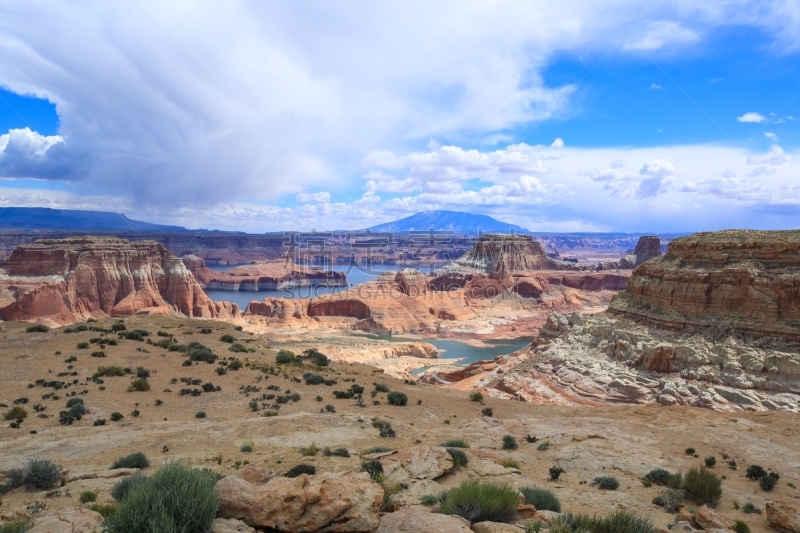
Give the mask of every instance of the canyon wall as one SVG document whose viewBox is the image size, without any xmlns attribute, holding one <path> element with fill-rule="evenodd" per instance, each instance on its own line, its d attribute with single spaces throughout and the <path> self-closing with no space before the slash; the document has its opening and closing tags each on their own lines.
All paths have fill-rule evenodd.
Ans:
<svg viewBox="0 0 800 533">
<path fill-rule="evenodd" d="M 152 241 L 132 242 L 114 237 L 72 237 L 59 240 L 39 240 L 32 244 L 19 246 L 11 255 L 4 270 L 0 270 L 0 316 L 5 320 L 27 320 L 48 318 L 58 323 L 67 323 L 92 317 L 141 313 L 178 313 L 192 317 L 224 317 L 239 314 L 236 305 L 211 301 L 182 261 L 171 254 L 159 243 Z"/>
</svg>

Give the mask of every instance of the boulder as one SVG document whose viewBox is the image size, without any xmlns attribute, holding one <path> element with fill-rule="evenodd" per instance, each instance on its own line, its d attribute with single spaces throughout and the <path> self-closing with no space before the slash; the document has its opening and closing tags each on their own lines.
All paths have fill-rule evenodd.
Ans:
<svg viewBox="0 0 800 533">
<path fill-rule="evenodd" d="M 453 459 L 444 447 L 420 445 L 403 449 L 381 458 L 387 483 L 391 484 L 408 482 L 410 480 L 435 479 L 453 470 Z"/>
<path fill-rule="evenodd" d="M 265 467 L 253 464 L 245 465 L 241 470 L 242 478 L 251 483 L 265 483 L 279 475 L 274 471 Z"/>
<path fill-rule="evenodd" d="M 224 519 L 218 518 L 213 521 L 210 533 L 256 533 L 256 530 L 243 522 L 233 519 Z"/>
<path fill-rule="evenodd" d="M 380 525 L 375 533 L 470 533 L 470 522 L 458 516 L 433 513 L 421 506 L 411 506 L 383 516 L 380 521 Z"/>
<path fill-rule="evenodd" d="M 36 519 L 28 533 L 81 533 L 100 532 L 102 529 L 103 517 L 98 513 L 84 508 L 79 511 L 66 511 L 56 515 Z"/>
<path fill-rule="evenodd" d="M 525 530 L 521 527 L 512 524 L 487 521 L 472 523 L 471 530 L 475 533 L 524 533 Z"/>
<path fill-rule="evenodd" d="M 694 518 L 698 525 L 705 530 L 716 529 L 729 530 L 734 528 L 734 522 L 723 517 L 709 508 L 705 505 L 703 505 L 694 513 Z"/>
<path fill-rule="evenodd" d="M 800 533 L 800 510 L 796 504 L 791 503 L 784 501 L 767 502 L 765 506 L 767 518 L 770 524 L 778 530 L 784 533 Z"/>
<path fill-rule="evenodd" d="M 219 517 L 238 519 L 251 526 L 259 528 L 272 528 L 278 531 L 293 532 L 319 532 L 346 533 L 369 532 L 375 530 L 380 523 L 379 510 L 383 496 L 383 489 L 365 473 L 344 472 L 340 473 L 326 473 L 313 476 L 303 475 L 296 478 L 277 477 L 264 484 L 254 484 L 240 478 L 229 476 L 219 481 L 215 487 L 220 499 Z"/>
<path fill-rule="evenodd" d="M 671 529 L 667 529 L 663 530 L 667 533 L 695 533 L 697 530 L 693 528 L 689 522 L 685 521 L 679 521 L 672 526 Z"/>
</svg>

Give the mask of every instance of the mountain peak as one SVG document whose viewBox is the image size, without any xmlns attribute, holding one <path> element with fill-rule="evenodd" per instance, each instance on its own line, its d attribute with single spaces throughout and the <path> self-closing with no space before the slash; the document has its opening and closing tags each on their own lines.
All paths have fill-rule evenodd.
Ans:
<svg viewBox="0 0 800 533">
<path fill-rule="evenodd" d="M 368 228 L 371 232 L 385 232 L 402 233 L 412 231 L 422 231 L 432 229 L 442 231 L 452 231 L 458 234 L 501 233 L 529 233 L 528 230 L 517 225 L 499 221 L 487 215 L 473 214 L 464 212 L 441 210 L 435 210 L 421 212 L 399 220 L 378 225 Z"/>
</svg>

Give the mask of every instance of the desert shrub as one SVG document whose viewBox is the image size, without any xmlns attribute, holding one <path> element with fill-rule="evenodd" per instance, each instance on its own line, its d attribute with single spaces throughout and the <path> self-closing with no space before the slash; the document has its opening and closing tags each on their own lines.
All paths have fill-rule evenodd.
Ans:
<svg viewBox="0 0 800 533">
<path fill-rule="evenodd" d="M 241 344 L 237 343 L 230 346 L 229 350 L 236 353 L 246 352 L 248 350 Z"/>
<path fill-rule="evenodd" d="M 79 498 L 80 502 L 84 504 L 86 503 L 95 502 L 98 496 L 97 492 L 89 490 L 85 490 L 80 493 Z"/>
<path fill-rule="evenodd" d="M 319 454 L 319 449 L 316 445 L 316 444 L 312 442 L 313 443 L 309 446 L 305 447 L 301 447 L 300 450 L 302 456 L 316 456 L 318 452 Z"/>
<path fill-rule="evenodd" d="M 212 332 L 211 328 L 201 328 L 199 331 L 199 333 L 204 334 L 211 334 Z"/>
<path fill-rule="evenodd" d="M 743 505 L 742 510 L 745 514 L 762 514 L 762 510 L 761 509 L 756 507 L 753 503 L 749 502 L 748 502 Z"/>
<path fill-rule="evenodd" d="M 25 533 L 31 528 L 31 524 L 26 520 L 20 520 L 16 520 L 6 521 L 0 524 L 0 533 Z"/>
<path fill-rule="evenodd" d="M 323 451 L 323 455 L 327 457 L 333 456 L 344 457 L 350 457 L 349 451 L 345 448 L 337 448 L 332 450 L 327 446 Z"/>
<path fill-rule="evenodd" d="M 368 473 L 371 479 L 377 482 L 383 481 L 384 473 L 384 469 L 382 463 L 377 459 L 371 459 L 373 460 L 366 461 L 362 463 L 362 470 Z"/>
<path fill-rule="evenodd" d="M 34 332 L 40 332 L 44 333 L 49 332 L 50 328 L 45 325 L 41 324 L 38 324 L 27 327 L 25 331 L 29 333 Z"/>
<path fill-rule="evenodd" d="M 699 505 L 708 504 L 714 504 L 720 500 L 722 493 L 722 478 L 703 467 L 699 469 L 691 468 L 684 478 L 682 487 L 685 492 L 688 499 Z"/>
<path fill-rule="evenodd" d="M 446 448 L 447 452 L 451 455 L 453 462 L 454 466 L 457 467 L 466 466 L 468 463 L 468 458 L 466 454 L 462 450 L 458 448 L 448 447 L 450 448 Z"/>
<path fill-rule="evenodd" d="M 324 408 L 325 412 L 331 413 L 335 413 L 336 412 L 335 407 L 331 404 L 326 404 Z"/>
<path fill-rule="evenodd" d="M 554 467 L 550 467 L 549 472 L 550 479 L 553 481 L 557 481 L 560 477 L 561 474 L 565 473 L 564 469 L 559 466 L 552 466 Z"/>
<path fill-rule="evenodd" d="M 150 371 L 143 367 L 137 367 L 135 374 L 137 378 L 145 378 L 145 379 L 150 377 Z"/>
<path fill-rule="evenodd" d="M 187 346 L 187 354 L 189 357 L 189 361 L 203 361 L 210 364 L 214 362 L 217 358 L 217 356 L 213 354 L 212 350 L 200 343 L 192 342 Z"/>
<path fill-rule="evenodd" d="M 389 404 L 399 406 L 406 406 L 408 402 L 408 398 L 406 394 L 398 391 L 392 391 L 387 396 L 387 400 Z"/>
<path fill-rule="evenodd" d="M 206 412 L 204 411 L 198 411 L 195 416 L 195 417 L 199 419 L 206 418 L 207 416 Z"/>
<path fill-rule="evenodd" d="M 239 325 L 236 325 L 235 327 L 234 325 L 234 329 L 238 331 L 243 331 L 243 326 Z"/>
<path fill-rule="evenodd" d="M 443 447 L 460 448 L 470 448 L 469 444 L 466 440 L 460 439 L 453 439 L 445 442 L 439 445 Z"/>
<path fill-rule="evenodd" d="M 6 476 L 5 483 L 8 488 L 11 489 L 23 486 L 27 488 L 44 489 L 54 486 L 60 481 L 61 473 L 61 468 L 48 460 L 35 459 L 29 461 L 22 467 L 9 470 Z"/>
<path fill-rule="evenodd" d="M 89 343 L 87 342 L 81 342 L 76 345 L 77 350 L 78 349 L 88 349 L 89 347 Z"/>
<path fill-rule="evenodd" d="M 74 327 L 74 331 L 79 332 L 87 331 L 89 327 L 83 324 L 81 324 Z"/>
<path fill-rule="evenodd" d="M 427 506 L 440 505 L 444 503 L 447 499 L 448 493 L 449 495 L 449 490 L 444 490 L 437 495 L 431 494 L 427 494 L 420 497 L 420 503 Z"/>
<path fill-rule="evenodd" d="M 668 485 L 674 488 L 679 488 L 681 475 L 680 473 L 676 474 L 672 474 L 668 471 L 664 469 L 655 469 L 648 472 L 644 478 L 658 485 Z"/>
<path fill-rule="evenodd" d="M 505 458 L 507 459 L 503 459 L 500 463 L 504 468 L 513 468 L 518 469 L 521 467 L 520 466 L 519 462 L 515 460 L 510 458 Z"/>
<path fill-rule="evenodd" d="M 122 336 L 128 340 L 143 341 L 143 337 L 141 333 L 135 330 L 130 330 L 132 331 L 126 331 Z"/>
<path fill-rule="evenodd" d="M 737 533 L 750 533 L 750 529 L 749 527 L 744 521 L 740 520 L 736 520 L 735 523 L 734 528 L 734 532 Z"/>
<path fill-rule="evenodd" d="M 746 478 L 753 480 L 758 480 L 763 477 L 767 475 L 766 470 L 762 467 L 758 465 L 752 465 L 747 468 L 746 473 Z"/>
<path fill-rule="evenodd" d="M 234 341 L 234 337 L 229 334 L 225 334 L 220 337 L 220 341 L 222 342 L 229 343 L 233 343 Z"/>
<path fill-rule="evenodd" d="M 28 412 L 21 406 L 17 405 L 8 410 L 4 415 L 4 420 L 14 420 L 21 419 L 27 417 Z"/>
<path fill-rule="evenodd" d="M 519 489 L 525 498 L 526 504 L 533 505 L 538 511 L 545 510 L 560 513 L 561 511 L 561 504 L 557 497 L 550 491 L 527 486 Z"/>
<path fill-rule="evenodd" d="M 548 438 L 541 442 L 540 443 L 537 447 L 538 452 L 539 451 L 547 451 L 549 448 L 551 444 Z"/>
<path fill-rule="evenodd" d="M 109 533 L 149 533 L 155 531 L 175 533 L 201 533 L 209 530 L 219 508 L 219 500 L 214 488 L 217 479 L 200 470 L 190 468 L 179 463 L 172 463 L 164 466 L 151 477 L 131 488 L 115 513 L 105 520 L 105 525 Z"/>
<path fill-rule="evenodd" d="M 126 330 L 126 327 L 124 323 L 116 323 L 111 325 L 111 331 L 114 332 L 122 331 Z"/>
<path fill-rule="evenodd" d="M 615 477 L 607 476 L 599 476 L 594 478 L 593 483 L 597 485 L 600 489 L 605 490 L 617 490 L 619 487 L 619 481 Z"/>
<path fill-rule="evenodd" d="M 111 490 L 111 496 L 117 501 L 122 501 L 133 487 L 147 480 L 147 477 L 138 473 L 133 475 L 124 477 L 119 481 L 114 484 Z"/>
<path fill-rule="evenodd" d="M 128 392 L 144 392 L 150 390 L 150 385 L 146 378 L 138 378 L 133 380 L 128 388 Z"/>
<path fill-rule="evenodd" d="M 695 454 L 696 451 L 694 447 L 689 447 L 685 449 L 685 454 L 690 456 Z"/>
<path fill-rule="evenodd" d="M 329 358 L 324 354 L 315 349 L 311 348 L 313 349 L 308 349 L 303 352 L 303 358 L 309 360 L 313 365 L 318 366 L 329 366 L 330 362 Z"/>
<path fill-rule="evenodd" d="M 303 474 L 314 475 L 316 474 L 316 468 L 312 465 L 301 463 L 291 468 L 288 472 L 284 474 L 284 477 L 293 478 L 298 477 Z"/>
<path fill-rule="evenodd" d="M 705 466 L 709 468 L 713 468 L 716 464 L 716 458 L 712 456 L 704 458 Z"/>
<path fill-rule="evenodd" d="M 772 491 L 778 481 L 780 476 L 773 472 L 771 472 L 765 476 L 764 476 L 759 479 L 759 485 L 761 489 L 767 492 Z"/>
<path fill-rule="evenodd" d="M 239 359 L 235 359 L 235 360 L 229 362 L 227 366 L 227 370 L 237 371 L 243 368 L 243 364 Z"/>
<path fill-rule="evenodd" d="M 113 462 L 110 469 L 129 468 L 139 468 L 141 469 L 149 467 L 149 461 L 146 456 L 146 455 L 141 452 L 135 452 L 126 456 L 120 457 Z"/>
<path fill-rule="evenodd" d="M 446 499 L 442 505 L 441 512 L 445 514 L 459 516 L 471 522 L 491 521 L 496 522 L 510 522 L 515 519 L 519 496 L 516 490 L 506 485 L 495 485 L 474 479 L 463 482 L 460 486 L 449 491 Z"/>
<path fill-rule="evenodd" d="M 481 412 L 482 414 L 482 416 L 491 417 L 493 416 L 493 409 L 490 407 L 484 407 Z"/>
<path fill-rule="evenodd" d="M 652 501 L 652 503 L 665 509 L 666 512 L 671 513 L 675 512 L 682 507 L 685 496 L 684 491 L 675 489 L 665 489 L 657 496 Z"/>
<path fill-rule="evenodd" d="M 255 441 L 249 440 L 245 442 L 240 446 L 240 451 L 244 453 L 249 453 L 253 452 L 255 446 L 254 442 Z"/>
<path fill-rule="evenodd" d="M 649 519 L 641 517 L 629 511 L 618 511 L 609 515 L 590 517 L 586 515 L 577 515 L 565 514 L 552 521 L 550 525 L 550 533 L 566 533 L 570 532 L 593 533 L 654 533 L 658 530 Z"/>
<path fill-rule="evenodd" d="M 474 402 L 479 402 L 483 401 L 484 397 L 482 393 L 478 391 L 474 391 L 469 394 L 469 396 L 470 400 Z"/>
<path fill-rule="evenodd" d="M 276 364 L 287 364 L 295 362 L 295 355 L 293 352 L 286 350 L 280 350 L 276 357 Z"/>
<path fill-rule="evenodd" d="M 110 416 L 110 419 L 115 422 L 122 420 L 124 417 L 121 413 L 117 412 L 113 412 Z"/>
<path fill-rule="evenodd" d="M 325 380 L 324 377 L 318 374 L 308 373 L 304 373 L 303 377 L 305 381 L 306 385 L 314 385 L 323 384 Z"/>
<path fill-rule="evenodd" d="M 130 372 L 130 369 L 119 366 L 100 366 L 97 370 L 92 377 L 96 379 L 96 378 L 101 377 L 112 377 L 123 376 Z"/>
<path fill-rule="evenodd" d="M 505 435 L 502 439 L 502 449 L 507 450 L 512 450 L 517 449 L 518 445 L 514 437 L 510 435 Z"/>
<path fill-rule="evenodd" d="M 387 384 L 383 383 L 373 383 L 376 392 L 389 393 L 390 391 L 389 387 Z"/>
<path fill-rule="evenodd" d="M 118 511 L 119 505 L 115 502 L 105 504 L 100 504 L 94 503 L 88 508 L 91 510 L 100 514 L 104 519 L 108 518 Z"/>
</svg>

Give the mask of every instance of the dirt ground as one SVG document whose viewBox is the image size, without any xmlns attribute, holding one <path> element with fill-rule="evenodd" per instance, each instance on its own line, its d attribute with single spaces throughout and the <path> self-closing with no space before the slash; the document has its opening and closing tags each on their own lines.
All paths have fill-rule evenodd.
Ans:
<svg viewBox="0 0 800 533">
<path fill-rule="evenodd" d="M 696 408 L 648 406 L 602 408 L 545 406 L 488 398 L 481 403 L 470 401 L 467 393 L 394 379 L 375 368 L 358 364 L 339 364 L 313 371 L 338 382 L 334 385 L 306 385 L 301 378 L 309 366 L 277 365 L 269 337 L 235 330 L 233 324 L 162 316 L 125 317 L 126 328 L 147 330 L 152 341 L 162 340 L 157 331 L 170 332 L 179 343 L 201 342 L 221 358 L 239 358 L 244 367 L 218 375 L 218 363 L 182 366 L 187 356 L 135 340 L 118 340 L 118 346 L 105 344 L 105 357 L 91 357 L 101 342 L 79 350 L 78 343 L 118 336 L 90 331 L 64 333 L 63 328 L 43 333 L 25 333 L 26 323 L 0 323 L 0 413 L 7 413 L 17 399 L 28 414 L 17 430 L 0 420 L 0 472 L 35 458 L 50 459 L 75 474 L 105 470 L 115 458 L 141 450 L 151 459 L 150 472 L 166 461 L 179 460 L 236 476 L 238 461 L 259 464 L 281 473 L 301 462 L 315 465 L 318 471 L 361 470 L 359 452 L 375 446 L 402 448 L 418 443 L 437 445 L 448 439 L 467 439 L 473 450 L 487 450 L 487 457 L 517 460 L 520 469 L 478 472 L 467 467 L 436 481 L 447 488 L 474 474 L 517 486 L 530 485 L 553 490 L 567 512 L 605 513 L 627 508 L 648 516 L 663 527 L 674 518 L 650 502 L 662 489 L 641 484 L 644 474 L 655 467 L 684 472 L 703 463 L 704 457 L 716 456 L 715 472 L 724 476 L 723 497 L 716 509 L 728 518 L 745 520 L 754 532 L 769 531 L 765 515 L 745 514 L 734 507 L 750 501 L 762 510 L 767 499 L 798 499 L 800 479 L 800 427 L 797 415 L 782 412 L 722 414 Z M 109 501 L 114 479 L 91 479 L 72 482 L 52 494 L 18 489 L 2 496 L 0 515 L 23 511 L 36 502 L 44 502 L 43 515 L 79 505 L 79 492 L 89 489 L 99 491 L 99 502 Z M 148 369 L 149 392 L 127 392 L 133 376 L 103 377 L 103 383 L 88 380 L 101 365 Z M 745 476 L 746 467 L 755 463 L 782 475 L 776 488 L 767 494 Z M 60 425 L 58 415 L 73 396 L 83 399 L 90 413 L 71 425 Z M 352 457 L 302 456 L 299 448 L 311 445 L 349 448 Z M 408 394 L 408 406 L 389 406 L 384 392 L 371 397 L 374 382 Z M 288 395 L 297 392 L 302 399 L 281 404 L 276 416 L 263 416 L 275 400 L 261 400 L 264 394 Z M 352 399 L 334 399 L 333 390 L 347 390 L 354 383 L 365 387 L 363 408 Z M 597 475 L 612 475 L 621 482 L 618 491 L 603 491 L 590 483 Z M 398 436 L 382 439 L 370 422 L 377 417 L 390 422 Z M 252 352 L 235 353 L 219 338 L 227 333 Z M 221 391 L 179 395 L 181 388 L 198 389 L 210 382 Z M 501 450 L 501 439 L 508 433 L 520 444 L 516 450 Z M 557 464 L 566 471 L 557 482 L 549 481 L 548 469 Z M 36 380 L 69 382 L 59 390 L 35 385 Z M 117 318 L 84 325 L 109 329 Z M 253 453 L 241 453 L 240 446 L 249 439 L 255 443 Z M 552 444 L 545 452 L 536 449 L 545 438 Z M 493 408 L 493 418 L 480 415 L 485 406 Z M 698 458 L 685 454 L 687 447 L 695 447 Z M 180 379 L 202 380 L 202 384 L 188 385 Z M 536 444 L 526 443 L 526 435 L 536 436 Z M 46 407 L 39 414 L 33 410 L 35 403 Z M 737 461 L 737 470 L 730 469 L 726 461 Z M 113 411 L 125 417 L 113 423 Z M 260 368 L 278 368 L 272 375 Z M 255 412 L 248 404 L 258 398 Z M 330 403 L 336 412 L 323 412 Z M 103 418 L 106 425 L 92 425 Z M 195 418 L 200 410 L 207 418 Z"/>
</svg>

